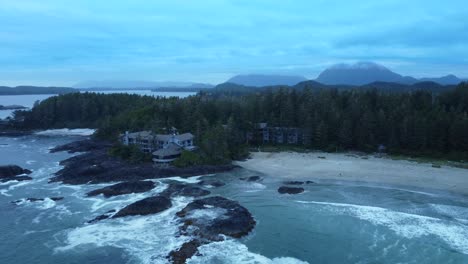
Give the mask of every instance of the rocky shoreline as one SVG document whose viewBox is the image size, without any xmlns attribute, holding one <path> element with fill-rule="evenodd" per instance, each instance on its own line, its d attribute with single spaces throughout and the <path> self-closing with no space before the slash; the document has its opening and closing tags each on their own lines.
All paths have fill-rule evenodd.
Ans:
<svg viewBox="0 0 468 264">
<path fill-rule="evenodd" d="M 179 228 L 179 236 L 189 236 L 191 241 L 184 243 L 181 247 L 170 252 L 167 257 L 168 261 L 175 263 L 184 263 L 198 252 L 198 247 L 216 241 L 223 241 L 226 237 L 239 238 L 245 236 L 255 227 L 256 223 L 249 211 L 237 202 L 218 196 L 208 197 L 212 193 L 202 187 L 209 186 L 214 189 L 226 184 L 214 179 L 207 179 L 198 183 L 187 184 L 169 180 L 167 188 L 155 195 L 148 197 L 127 205 L 119 210 L 111 210 L 88 221 L 89 224 L 116 218 L 121 218 L 154 214 L 160 213 L 172 207 L 172 198 L 179 196 L 193 197 L 195 199 L 174 216 L 181 224 Z M 157 186 L 151 179 L 161 179 L 175 176 L 188 177 L 229 171 L 237 167 L 233 165 L 209 166 L 197 166 L 186 168 L 158 168 L 150 164 L 141 164 L 135 165 L 108 155 L 112 143 L 88 139 L 55 147 L 50 152 L 66 151 L 70 153 L 81 153 L 60 162 L 64 167 L 56 173 L 50 181 L 76 185 L 114 182 L 118 183 L 88 192 L 86 196 L 94 196 L 101 195 L 106 198 L 119 195 L 148 192 Z M 251 181 L 257 181 L 262 180 L 258 175 L 244 180 Z M 211 215 L 208 219 L 205 215 Z"/>
<path fill-rule="evenodd" d="M 109 155 L 108 152 L 112 144 L 108 142 L 89 139 L 88 140 L 78 141 L 57 147 L 51 150 L 51 152 L 65 151 L 72 153 L 85 152 L 62 161 L 59 163 L 65 167 L 57 172 L 51 180 L 53 182 L 62 182 L 68 184 L 91 184 L 122 181 L 135 181 L 149 179 L 155 179 L 171 177 L 175 176 L 186 177 L 224 172 L 229 171 L 237 167 L 231 164 L 214 166 L 210 165 L 196 166 L 185 168 L 167 167 L 169 168 L 158 168 L 149 163 L 135 165 Z"/>
</svg>

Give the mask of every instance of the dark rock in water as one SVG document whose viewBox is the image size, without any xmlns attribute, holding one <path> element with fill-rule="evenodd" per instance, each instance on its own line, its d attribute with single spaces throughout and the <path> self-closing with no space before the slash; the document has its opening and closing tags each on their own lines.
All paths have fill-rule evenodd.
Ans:
<svg viewBox="0 0 468 264">
<path fill-rule="evenodd" d="M 31 172 L 30 170 L 24 169 L 16 165 L 3 165 L 5 166 L 0 166 L 0 178 L 5 178 L 14 177 L 23 174 L 30 174 Z"/>
<path fill-rule="evenodd" d="M 120 195 L 134 193 L 140 193 L 149 191 L 155 187 L 155 183 L 151 181 L 132 181 L 128 182 L 124 182 L 98 189 L 87 193 L 87 196 L 94 196 L 102 194 L 106 197 L 110 197 Z"/>
<path fill-rule="evenodd" d="M 102 141 L 90 139 L 86 139 L 88 140 L 84 140 L 72 142 L 64 145 L 54 147 L 54 148 L 49 151 L 52 153 L 66 151 L 70 153 L 83 152 L 87 152 L 89 151 L 103 149 L 112 147 L 112 143 L 111 143 L 107 141 Z"/>
<path fill-rule="evenodd" d="M 190 203 L 183 209 L 177 213 L 177 216 L 181 217 L 185 223 L 182 231 L 190 233 L 204 239 L 211 241 L 218 241 L 223 240 L 222 235 L 230 236 L 235 238 L 239 238 L 248 234 L 254 227 L 256 223 L 249 211 L 237 202 L 222 197 L 216 196 L 197 200 Z M 192 213 L 197 210 L 201 210 L 212 211 L 206 215 L 212 215 L 209 219 L 192 217 Z M 196 231 L 190 231 L 189 226 L 197 227 Z"/>
<path fill-rule="evenodd" d="M 24 201 L 33 202 L 45 201 L 45 199 L 49 199 L 53 201 L 59 201 L 64 199 L 64 197 L 50 197 L 48 198 L 29 198 L 13 201 L 11 202 L 16 204 L 24 202 Z"/>
<path fill-rule="evenodd" d="M 290 185 L 299 185 L 308 184 L 312 184 L 315 182 L 311 181 L 286 181 L 282 183 L 285 183 L 283 184 Z"/>
<path fill-rule="evenodd" d="M 210 185 L 214 187 L 221 187 L 225 185 L 225 183 L 220 181 L 214 180 L 203 180 L 199 182 L 198 185 Z"/>
<path fill-rule="evenodd" d="M 4 182 L 13 181 L 19 181 L 32 180 L 32 178 L 28 176 L 18 176 L 14 177 L 10 177 L 0 178 L 0 182 Z"/>
<path fill-rule="evenodd" d="M 159 195 L 168 197 L 175 196 L 186 196 L 197 197 L 209 195 L 210 193 L 209 191 L 202 189 L 198 187 L 189 186 L 185 184 L 176 183 L 172 183 Z"/>
<path fill-rule="evenodd" d="M 263 179 L 259 176 L 251 176 L 249 177 L 240 178 L 238 179 L 251 182 L 260 181 Z"/>
<path fill-rule="evenodd" d="M 278 190 L 279 193 L 282 194 L 298 194 L 304 192 L 304 188 L 298 187 L 293 187 L 281 186 Z"/>
<path fill-rule="evenodd" d="M 112 215 L 112 214 L 116 212 L 116 210 L 111 210 L 102 215 L 100 215 L 89 221 L 86 222 L 88 223 L 93 223 L 103 220 L 110 218 Z"/>
<path fill-rule="evenodd" d="M 183 244 L 181 248 L 170 253 L 168 257 L 173 263 L 183 263 L 197 253 L 199 246 L 215 241 L 223 241 L 223 235 L 239 238 L 246 235 L 254 228 L 256 223 L 249 211 L 237 202 L 222 197 L 216 196 L 196 200 L 190 203 L 183 209 L 176 214 L 180 217 L 184 224 L 179 230 L 182 234 L 194 237 L 192 241 Z M 192 214 L 201 210 L 208 211 L 198 216 Z"/>
<path fill-rule="evenodd" d="M 166 178 L 164 177 L 178 176 L 185 177 L 222 172 L 234 169 L 236 166 L 231 165 L 211 166 L 196 166 L 185 168 L 177 168 L 173 167 L 165 168 L 155 168 L 152 163 L 138 164 L 131 164 L 123 160 L 107 155 L 110 147 L 108 143 L 91 143 L 84 141 L 89 143 L 81 143 L 69 144 L 55 148 L 52 152 L 63 150 L 74 152 L 90 151 L 67 159 L 59 163 L 65 167 L 57 172 L 51 180 L 53 182 L 60 181 L 67 184 L 84 184 L 91 183 L 91 184 L 108 182 L 123 181 L 135 181 L 147 179 Z"/>
<path fill-rule="evenodd" d="M 116 218 L 121 217 L 137 215 L 144 215 L 155 214 L 164 211 L 172 206 L 171 200 L 164 196 L 155 196 L 153 197 L 146 198 L 131 204 L 122 209 L 115 214 L 112 218 Z"/>
<path fill-rule="evenodd" d="M 182 264 L 186 263 L 186 260 L 190 258 L 196 254 L 198 250 L 198 247 L 204 244 L 205 244 L 198 240 L 191 240 L 191 241 L 184 243 L 179 249 L 171 251 L 169 254 L 169 258 L 172 263 L 177 264 Z"/>
</svg>

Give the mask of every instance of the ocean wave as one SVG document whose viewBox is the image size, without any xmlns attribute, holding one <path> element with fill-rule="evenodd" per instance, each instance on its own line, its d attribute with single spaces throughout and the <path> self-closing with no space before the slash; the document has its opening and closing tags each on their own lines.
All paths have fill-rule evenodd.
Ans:
<svg viewBox="0 0 468 264">
<path fill-rule="evenodd" d="M 265 184 L 254 182 L 250 182 L 246 183 L 242 182 L 243 183 L 238 183 L 242 186 L 239 188 L 245 192 L 257 192 L 263 190 L 267 188 Z"/>
<path fill-rule="evenodd" d="M 178 176 L 172 177 L 164 178 L 164 180 L 172 180 L 185 183 L 194 184 L 200 182 L 200 178 L 205 176 L 207 175 L 202 175 L 198 176 L 195 176 L 183 178 Z"/>
<path fill-rule="evenodd" d="M 454 219 L 455 220 L 466 225 L 468 225 L 468 208 L 459 206 L 440 204 L 428 204 L 438 213 L 447 216 Z"/>
<path fill-rule="evenodd" d="M 9 187 L 0 189 L 0 194 L 6 196 L 10 197 L 11 196 L 10 192 L 17 188 L 21 187 L 22 186 L 28 185 L 34 182 L 33 180 L 26 181 L 22 181 L 12 180 L 13 181 L 8 181 L 4 183 L 1 183 L 2 186 L 7 186 Z"/>
<path fill-rule="evenodd" d="M 107 198 L 105 198 L 101 195 L 92 197 L 86 197 L 86 193 L 90 189 L 78 189 L 72 196 L 85 201 L 90 201 L 92 204 L 90 208 L 90 212 L 95 212 L 99 211 L 104 208 L 111 209 L 110 206 L 115 206 L 112 209 L 118 210 L 129 204 L 156 194 L 160 193 L 166 189 L 168 185 L 163 183 L 159 183 L 155 188 L 147 192 L 141 193 L 133 193 L 124 195 L 120 195 Z M 109 185 L 102 185 L 100 186 L 95 186 L 94 190 L 95 189 L 103 187 Z"/>
<path fill-rule="evenodd" d="M 102 247 L 109 246 L 123 249 L 131 256 L 138 260 L 141 263 L 167 263 L 166 257 L 170 251 L 180 247 L 184 243 L 188 241 L 189 237 L 177 236 L 180 224 L 173 215 L 193 199 L 182 197 L 178 197 L 173 200 L 173 207 L 158 214 L 147 216 L 143 216 L 127 217 L 119 219 L 104 220 L 100 222 L 79 227 L 67 232 L 63 246 L 55 248 L 55 253 L 65 252 L 73 249 L 75 250 L 84 249 L 88 246 L 96 247 Z"/>
<path fill-rule="evenodd" d="M 199 247 L 199 254 L 193 257 L 187 261 L 187 264 L 223 263 L 255 264 L 302 264 L 309 263 L 290 257 L 282 257 L 270 259 L 262 255 L 251 252 L 248 249 L 245 245 L 237 241 L 229 239 L 224 241 L 212 243 Z"/>
<path fill-rule="evenodd" d="M 369 222 L 375 225 L 379 225 L 387 227 L 398 235 L 409 239 L 432 235 L 437 237 L 454 249 L 459 251 L 464 254 L 468 254 L 468 227 L 456 221 L 450 221 L 437 218 L 401 212 L 393 211 L 385 208 L 352 204 L 336 203 L 308 201 L 295 201 L 299 203 L 320 205 L 325 207 L 330 211 L 340 214 L 350 215 Z"/>
<path fill-rule="evenodd" d="M 49 129 L 51 130 L 40 131 L 35 133 L 36 135 L 45 136 L 88 136 L 92 135 L 95 131 L 95 129 Z"/>
</svg>

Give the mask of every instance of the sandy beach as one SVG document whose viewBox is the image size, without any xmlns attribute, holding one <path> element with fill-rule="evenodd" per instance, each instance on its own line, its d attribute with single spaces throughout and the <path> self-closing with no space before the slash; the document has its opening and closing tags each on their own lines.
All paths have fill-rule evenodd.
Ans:
<svg viewBox="0 0 468 264">
<path fill-rule="evenodd" d="M 251 153 L 251 159 L 241 162 L 237 162 L 238 165 L 247 169 L 260 172 L 270 176 L 279 177 L 289 180 L 313 180 L 317 181 L 324 180 L 340 181 L 361 182 L 372 184 L 386 184 L 404 187 L 404 186 L 447 191 L 455 193 L 468 195 L 468 170 L 464 169 L 444 166 L 440 168 L 435 168 L 429 163 L 424 164 L 401 160 L 394 160 L 387 158 L 381 158 L 369 156 L 367 160 L 358 156 L 346 154 L 335 154 L 315 152 L 313 153 L 303 153 L 283 152 L 275 153 L 261 152 Z"/>
</svg>

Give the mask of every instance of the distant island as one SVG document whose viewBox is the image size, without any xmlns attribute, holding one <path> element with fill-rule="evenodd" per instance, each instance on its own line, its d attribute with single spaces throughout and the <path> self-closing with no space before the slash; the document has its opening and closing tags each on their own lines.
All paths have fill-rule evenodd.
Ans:
<svg viewBox="0 0 468 264">
<path fill-rule="evenodd" d="M 20 105 L 0 105 L 0 110 L 19 110 L 26 109 L 28 108 Z"/>
<path fill-rule="evenodd" d="M 279 75 L 267 74 L 246 74 L 244 75 L 237 75 L 231 78 L 226 81 L 228 83 L 233 83 L 241 85 L 257 87 L 277 85 L 287 85 L 291 86 L 295 85 L 300 82 L 308 80 L 302 76 Z"/>
<path fill-rule="evenodd" d="M 100 81 L 84 81 L 73 85 L 73 88 L 85 90 L 84 89 L 102 90 L 105 89 L 120 89 L 124 90 L 133 89 L 154 89 L 163 87 L 180 88 L 191 88 L 195 87 L 202 88 L 211 88 L 215 86 L 210 84 L 205 83 L 201 83 L 185 81 L 144 81 L 114 80 L 102 80 Z"/>
<path fill-rule="evenodd" d="M 78 92 L 78 90 L 72 88 L 64 87 L 50 87 L 28 86 L 20 86 L 12 87 L 0 86 L 0 95 L 18 95 L 39 94 L 64 94 L 69 93 Z"/>
</svg>

